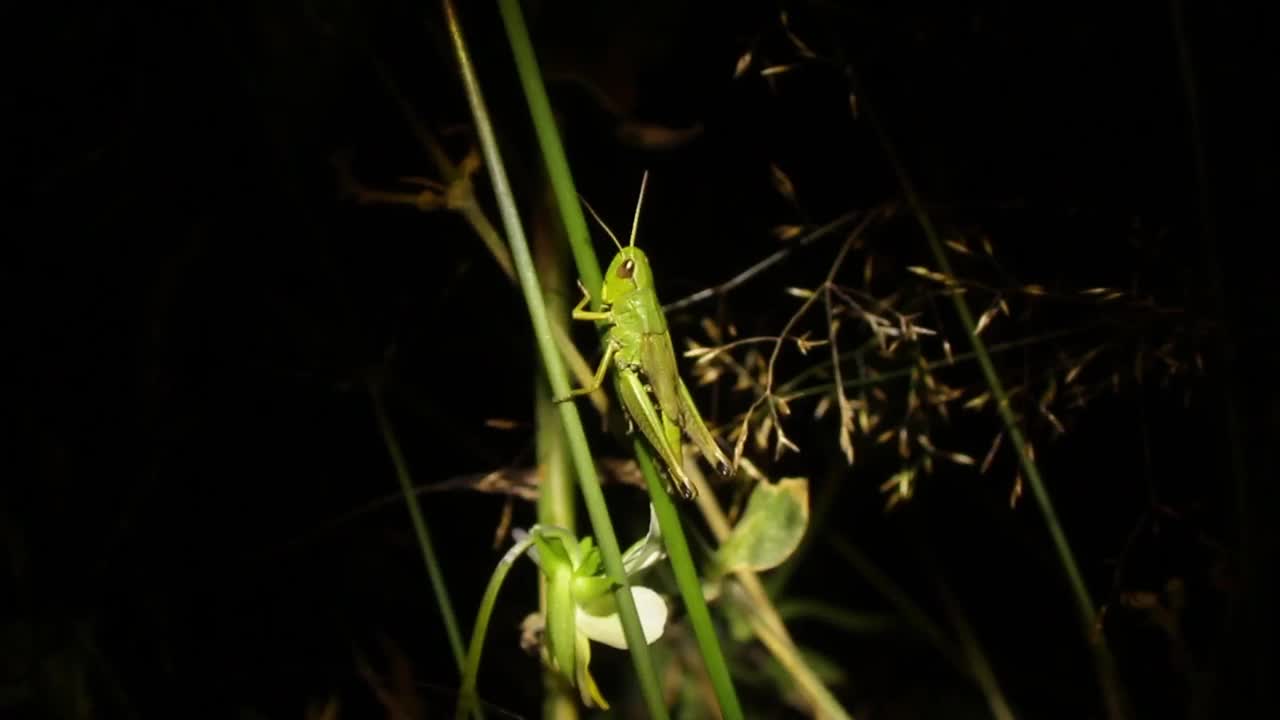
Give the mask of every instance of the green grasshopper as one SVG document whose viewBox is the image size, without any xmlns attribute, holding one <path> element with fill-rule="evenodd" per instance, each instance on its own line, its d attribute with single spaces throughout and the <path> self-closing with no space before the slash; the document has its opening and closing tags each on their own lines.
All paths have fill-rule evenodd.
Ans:
<svg viewBox="0 0 1280 720">
<path fill-rule="evenodd" d="M 630 422 L 637 426 L 661 459 L 680 494 L 689 500 L 697 496 L 697 490 L 683 470 L 682 436 L 686 434 L 705 458 L 720 474 L 729 474 L 731 464 L 704 423 L 688 390 L 678 373 L 674 351 L 664 315 L 653 285 L 653 276 L 647 257 L 634 243 L 648 176 L 647 171 L 643 177 L 628 246 L 624 247 L 589 205 L 588 209 L 619 249 L 608 267 L 600 293 L 601 309 L 595 312 L 585 308 L 591 299 L 589 290 L 579 282 L 584 296 L 571 313 L 574 320 L 608 323 L 604 353 L 590 386 L 575 390 L 555 402 L 563 402 L 598 390 L 611 361 L 615 368 L 615 386 Z"/>
</svg>

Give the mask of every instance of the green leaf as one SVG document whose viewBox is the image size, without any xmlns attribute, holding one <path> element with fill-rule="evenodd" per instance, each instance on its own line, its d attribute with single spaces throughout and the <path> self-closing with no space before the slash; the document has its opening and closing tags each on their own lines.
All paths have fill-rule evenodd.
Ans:
<svg viewBox="0 0 1280 720">
<path fill-rule="evenodd" d="M 575 573 L 580 577 L 593 576 L 600 572 L 602 561 L 598 548 L 591 548 L 583 557 L 579 566 L 575 569 Z"/>
<path fill-rule="evenodd" d="M 741 570 L 764 571 L 778 566 L 792 554 L 800 543 L 808 523 L 808 483 L 806 478 L 785 478 L 773 485 L 762 481 L 753 491 L 743 516 L 717 552 L 717 564 L 720 571 L 725 573 Z"/>
<path fill-rule="evenodd" d="M 600 597 L 605 596 L 614 589 L 615 585 L 611 579 L 604 575 L 585 576 L 579 575 L 574 579 L 573 590 L 575 601 L 580 604 L 589 603 Z"/>
<path fill-rule="evenodd" d="M 538 559 L 540 567 L 548 578 L 552 578 L 561 566 L 571 571 L 572 564 L 563 539 L 557 536 L 551 536 L 541 533 L 533 533 L 534 542 L 538 552 Z"/>
<path fill-rule="evenodd" d="M 580 563 L 584 557 L 589 555 L 596 549 L 592 537 L 588 535 L 580 539 L 578 547 L 578 555 L 577 559 Z"/>
</svg>

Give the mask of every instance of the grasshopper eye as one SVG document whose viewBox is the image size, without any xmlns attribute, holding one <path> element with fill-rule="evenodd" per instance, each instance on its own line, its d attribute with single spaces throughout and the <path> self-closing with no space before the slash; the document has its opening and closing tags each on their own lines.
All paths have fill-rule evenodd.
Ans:
<svg viewBox="0 0 1280 720">
<path fill-rule="evenodd" d="M 616 272 L 617 277 L 621 279 L 628 279 L 632 278 L 635 272 L 635 261 L 631 259 L 627 259 L 619 266 Z"/>
</svg>

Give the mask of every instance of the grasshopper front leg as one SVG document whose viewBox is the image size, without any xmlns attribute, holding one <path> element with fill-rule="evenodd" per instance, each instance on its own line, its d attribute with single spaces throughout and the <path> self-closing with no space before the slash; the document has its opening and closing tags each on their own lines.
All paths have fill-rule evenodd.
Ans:
<svg viewBox="0 0 1280 720">
<path fill-rule="evenodd" d="M 610 310 L 593 311 L 585 309 L 586 305 L 590 302 L 591 298 L 590 293 L 579 279 L 578 286 L 582 291 L 583 297 L 573 309 L 571 316 L 574 320 L 593 321 L 612 320 L 612 314 Z"/>
<path fill-rule="evenodd" d="M 572 390 L 568 395 L 552 400 L 557 404 L 567 401 L 575 397 L 591 394 L 601 387 L 609 365 L 618 349 L 617 344 L 610 340 L 606 346 L 605 352 L 597 369 L 590 386 Z M 572 311 L 572 318 L 576 320 L 591 321 L 612 320 L 612 314 L 609 310 L 593 311 L 584 309 L 591 299 L 589 292 L 579 279 L 578 285 L 584 295 Z"/>
<path fill-rule="evenodd" d="M 593 393 L 602 386 L 604 377 L 618 348 L 614 342 L 607 342 L 605 352 L 595 373 L 590 386 L 572 390 L 568 395 L 552 400 L 557 404 L 565 402 L 577 397 Z"/>
</svg>

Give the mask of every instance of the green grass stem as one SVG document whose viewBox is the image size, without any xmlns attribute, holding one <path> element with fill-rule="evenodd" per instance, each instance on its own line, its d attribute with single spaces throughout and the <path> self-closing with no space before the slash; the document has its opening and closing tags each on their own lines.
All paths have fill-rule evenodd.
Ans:
<svg viewBox="0 0 1280 720">
<path fill-rule="evenodd" d="M 512 546 L 500 560 L 491 577 L 482 598 L 471 637 L 471 641 L 466 657 L 459 702 L 455 711 L 455 720 L 461 720 L 470 712 L 474 712 L 478 704 L 476 700 L 476 685 L 481 657 L 488 626 L 501 587 L 510 569 L 517 559 L 535 543 L 532 532 L 528 537 Z"/>
<path fill-rule="evenodd" d="M 446 21 L 486 166 L 488 170 L 539 350 L 554 396 L 566 396 L 570 390 L 568 375 L 555 343 L 551 324 L 547 315 L 538 278 L 487 108 L 481 92 L 453 1 L 443 0 Z M 615 597 L 642 694 L 651 718 L 667 718 L 668 714 L 662 698 L 656 671 L 643 632 L 623 567 L 620 550 L 596 472 L 593 458 L 575 403 L 560 403 L 558 408 L 572 460 L 594 533 L 607 573 L 619 585 Z"/>
<path fill-rule="evenodd" d="M 660 477 L 648 449 L 638 435 L 633 439 L 637 462 L 645 479 L 674 575 L 686 607 L 687 614 L 714 690 L 719 701 L 722 717 L 726 720 L 740 720 L 743 715 L 709 610 L 703 596 L 702 584 L 685 538 L 677 510 Z"/>
<path fill-rule="evenodd" d="M 587 221 L 581 207 L 577 191 L 532 45 L 518 0 L 499 0 L 499 7 L 536 134 L 556 201 L 559 208 L 569 244 L 582 281 L 589 288 L 600 288 L 602 281 L 600 267 L 591 240 Z M 592 298 L 593 309 L 598 309 L 600 299 L 597 292 Z"/>
<path fill-rule="evenodd" d="M 425 562 L 432 589 L 445 626 L 450 647 L 460 673 L 463 669 L 463 642 L 448 591 L 408 467 L 396 435 L 388 417 L 380 389 L 371 383 L 369 388 L 379 429 L 393 464 L 411 518 L 418 544 Z"/>
<path fill-rule="evenodd" d="M 584 215 L 518 0 L 499 0 L 499 6 L 540 145 L 548 174 L 581 280 L 589 289 L 601 286 L 601 274 Z M 724 718 L 731 720 L 742 717 L 742 711 L 701 588 L 701 584 L 674 506 L 657 474 L 647 448 L 637 438 L 636 447 L 637 460 L 646 479 L 672 567 Z M 600 293 L 592 293 L 592 302 L 598 309 Z"/>
<path fill-rule="evenodd" d="M 986 381 L 1037 506 L 1044 520 L 1052 543 L 1067 580 L 1076 606 L 1079 625 L 1089 646 L 1093 650 L 1096 670 L 1108 716 L 1113 720 L 1129 717 L 1129 713 L 1123 691 L 1115 671 L 1114 662 L 1104 638 L 1095 637 L 1097 610 L 1066 537 L 1039 468 L 1028 451 L 1026 441 L 986 345 L 977 332 L 975 319 L 962 293 L 952 292 L 951 296 L 955 310 L 965 329 L 972 346 L 974 356 Z M 955 277 L 945 248 L 907 170 L 889 136 L 861 92 L 863 114 L 876 133 L 888 161 L 927 241 L 939 269 L 943 274 Z"/>
<path fill-rule="evenodd" d="M 534 380 L 536 453 L 540 479 L 537 507 L 539 525 L 561 527 L 576 533 L 575 491 L 563 428 L 553 400 L 545 369 L 539 364 Z M 543 283 L 544 302 L 553 325 L 558 331 L 564 329 L 569 313 L 565 292 L 568 252 L 558 235 L 544 222 L 535 224 L 533 243 L 534 260 L 539 276 Z M 559 673 L 547 666 L 543 671 L 542 720 L 578 720 L 579 695 Z M 546 577 L 538 573 L 539 605 L 545 618 L 547 610 Z"/>
</svg>

